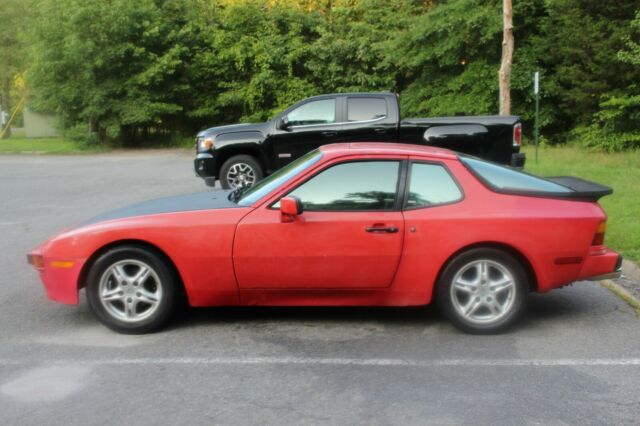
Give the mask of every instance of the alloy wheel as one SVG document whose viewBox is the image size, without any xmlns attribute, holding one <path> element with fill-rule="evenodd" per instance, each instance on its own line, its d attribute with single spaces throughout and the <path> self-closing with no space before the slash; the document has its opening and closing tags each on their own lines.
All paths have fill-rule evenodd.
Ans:
<svg viewBox="0 0 640 426">
<path fill-rule="evenodd" d="M 105 270 L 99 282 L 98 291 L 99 300 L 108 313 L 117 319 L 127 322 L 137 322 L 145 319 L 152 315 L 159 307 L 163 296 L 163 285 L 156 271 L 148 264 L 139 260 L 127 259 L 116 262 Z"/>
<path fill-rule="evenodd" d="M 514 303 L 516 292 L 516 286 L 513 274 L 506 267 L 495 261 L 486 259 L 480 259 L 468 263 L 458 270 L 454 277 L 450 290 L 451 299 L 454 309 L 463 317 L 472 323 L 481 324 L 494 323 L 508 314 Z"/>
<path fill-rule="evenodd" d="M 254 169 L 248 164 L 239 162 L 232 165 L 229 169 L 226 176 L 227 181 L 230 187 L 234 189 L 239 188 L 249 187 L 256 183 L 256 173 Z"/>
</svg>

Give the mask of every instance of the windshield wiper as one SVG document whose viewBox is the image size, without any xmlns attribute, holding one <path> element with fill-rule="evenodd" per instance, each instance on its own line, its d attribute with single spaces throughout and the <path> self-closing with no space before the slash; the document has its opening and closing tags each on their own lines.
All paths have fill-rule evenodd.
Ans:
<svg viewBox="0 0 640 426">
<path fill-rule="evenodd" d="M 235 202 L 240 198 L 242 194 L 242 193 L 247 189 L 242 187 L 238 187 L 234 189 L 229 193 L 228 198 L 230 201 Z"/>
</svg>

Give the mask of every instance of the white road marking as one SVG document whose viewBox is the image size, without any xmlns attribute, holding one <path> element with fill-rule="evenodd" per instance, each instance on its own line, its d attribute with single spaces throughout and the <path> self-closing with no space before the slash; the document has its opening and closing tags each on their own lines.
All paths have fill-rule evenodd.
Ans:
<svg viewBox="0 0 640 426">
<path fill-rule="evenodd" d="M 628 358 L 564 359 L 452 359 L 430 360 L 383 359 L 335 358 L 292 357 L 176 357 L 174 358 L 121 358 L 99 359 L 51 359 L 39 361 L 35 360 L 0 359 L 0 366 L 30 365 L 34 364 L 57 365 L 77 365 L 98 366 L 121 365 L 263 365 L 310 365 L 391 367 L 419 367 L 423 368 L 434 367 L 543 367 L 570 366 L 640 366 L 640 358 Z"/>
</svg>

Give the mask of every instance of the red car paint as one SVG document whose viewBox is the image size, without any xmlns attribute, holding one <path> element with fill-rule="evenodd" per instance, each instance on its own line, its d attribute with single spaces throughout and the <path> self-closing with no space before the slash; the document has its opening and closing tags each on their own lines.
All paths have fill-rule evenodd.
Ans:
<svg viewBox="0 0 640 426">
<path fill-rule="evenodd" d="M 499 246 L 516 254 L 530 271 L 534 290 L 545 292 L 577 280 L 614 272 L 619 255 L 604 246 L 591 246 L 597 227 L 607 216 L 596 202 L 500 194 L 487 189 L 450 151 L 412 145 L 359 143 L 327 145 L 321 148 L 323 155 L 321 160 L 249 207 L 228 208 L 142 215 L 92 223 L 58 234 L 30 254 L 43 257 L 44 267 L 39 270 L 49 298 L 66 304 L 77 304 L 79 290 L 93 257 L 106 247 L 127 242 L 142 242 L 160 249 L 175 265 L 192 306 L 244 305 L 376 305 L 397 306 L 430 304 L 439 273 L 450 258 L 466 248 L 479 245 Z M 465 195 L 461 200 L 447 205 L 387 212 L 329 212 L 309 211 L 296 215 L 289 203 L 285 208 L 293 220 L 283 220 L 281 211 L 270 206 L 307 178 L 330 165 L 356 159 L 407 159 L 441 163 L 452 173 Z M 396 233 L 363 233 L 365 227 L 396 227 Z"/>
</svg>

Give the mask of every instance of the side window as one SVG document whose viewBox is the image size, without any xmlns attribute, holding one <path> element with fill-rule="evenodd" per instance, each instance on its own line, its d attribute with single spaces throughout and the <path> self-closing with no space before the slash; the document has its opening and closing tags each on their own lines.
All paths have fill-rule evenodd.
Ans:
<svg viewBox="0 0 640 426">
<path fill-rule="evenodd" d="M 387 113 L 387 105 L 384 98 L 363 98 L 351 97 L 347 99 L 348 121 L 362 121 L 375 119 L 377 118 L 386 117 Z"/>
<path fill-rule="evenodd" d="M 291 126 L 302 125 L 325 124 L 335 123 L 336 111 L 336 103 L 335 99 L 326 99 L 306 103 L 288 113 L 287 118 Z"/>
<path fill-rule="evenodd" d="M 323 171 L 298 187 L 289 194 L 300 198 L 305 210 L 351 211 L 374 210 L 388 210 L 393 209 L 397 195 L 397 186 L 399 166 L 399 161 L 361 161 L 338 164 Z"/>
<path fill-rule="evenodd" d="M 422 207 L 448 203 L 456 201 L 462 198 L 462 193 L 452 177 L 443 166 L 435 164 L 413 163 L 411 166 L 409 190 L 406 207 L 408 208 L 417 207 Z"/>
</svg>

